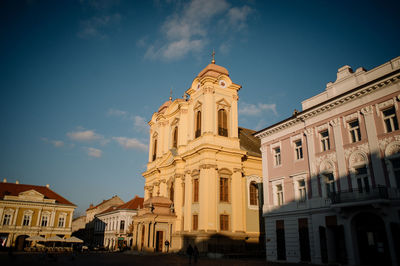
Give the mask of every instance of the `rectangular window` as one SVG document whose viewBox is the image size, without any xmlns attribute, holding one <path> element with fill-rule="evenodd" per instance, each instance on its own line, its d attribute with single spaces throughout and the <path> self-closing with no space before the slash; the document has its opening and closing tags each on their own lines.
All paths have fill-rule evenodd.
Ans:
<svg viewBox="0 0 400 266">
<path fill-rule="evenodd" d="M 29 226 L 31 217 L 30 215 L 24 215 L 23 222 L 23 226 Z"/>
<path fill-rule="evenodd" d="M 42 216 L 41 226 L 44 227 L 46 227 L 48 222 L 48 216 Z"/>
<path fill-rule="evenodd" d="M 321 139 L 321 143 L 322 151 L 326 151 L 331 149 L 330 148 L 329 133 L 328 130 L 327 130 L 320 132 Z"/>
<path fill-rule="evenodd" d="M 368 175 L 366 166 L 365 165 L 357 168 L 355 168 L 355 173 L 357 181 L 358 189 L 359 193 L 365 193 L 363 192 L 369 193 L 370 191 L 370 189 Z"/>
<path fill-rule="evenodd" d="M 64 227 L 64 223 L 65 219 L 64 217 L 59 217 L 58 223 L 58 227 Z"/>
<path fill-rule="evenodd" d="M 120 230 L 124 230 L 125 226 L 125 221 L 123 220 L 121 220 L 120 225 Z"/>
<path fill-rule="evenodd" d="M 228 191 L 229 187 L 228 182 L 228 178 L 225 178 L 221 177 L 220 180 L 220 201 L 223 202 L 228 202 L 229 200 L 229 195 Z"/>
<path fill-rule="evenodd" d="M 306 201 L 306 189 L 305 180 L 301 180 L 299 181 L 298 182 L 298 186 L 299 196 L 299 200 L 302 202 Z"/>
<path fill-rule="evenodd" d="M 283 189 L 282 184 L 278 184 L 280 185 L 276 185 L 276 195 L 277 205 L 279 206 L 283 205 Z"/>
<path fill-rule="evenodd" d="M 11 215 L 9 214 L 5 214 L 4 217 L 3 221 L 3 225 L 10 225 L 11 219 Z"/>
<path fill-rule="evenodd" d="M 303 141 L 299 140 L 295 142 L 295 143 L 296 159 L 298 160 L 303 159 L 303 155 L 302 142 Z"/>
<path fill-rule="evenodd" d="M 199 179 L 197 178 L 195 179 L 193 179 L 193 202 L 198 202 L 199 200 Z"/>
<path fill-rule="evenodd" d="M 277 166 L 281 165 L 281 154 L 280 147 L 277 148 L 276 149 L 275 147 L 274 152 L 275 166 Z"/>
<path fill-rule="evenodd" d="M 392 107 L 383 111 L 382 110 L 385 127 L 387 133 L 400 129 L 399 128 L 396 113 L 394 107 Z"/>
<path fill-rule="evenodd" d="M 361 140 L 361 134 L 359 125 L 359 121 L 357 120 L 356 120 L 349 123 L 349 129 L 352 143 L 353 143 L 357 142 Z"/>
<path fill-rule="evenodd" d="M 220 230 L 223 231 L 228 231 L 229 229 L 229 215 L 220 215 Z"/>
<path fill-rule="evenodd" d="M 326 193 L 328 197 L 330 197 L 336 194 L 336 186 L 334 178 L 334 175 L 331 173 L 326 173 L 328 174 L 324 174 L 325 178 L 326 188 Z"/>
<path fill-rule="evenodd" d="M 194 215 L 193 216 L 193 231 L 197 231 L 198 229 L 198 215 L 196 214 Z"/>
</svg>

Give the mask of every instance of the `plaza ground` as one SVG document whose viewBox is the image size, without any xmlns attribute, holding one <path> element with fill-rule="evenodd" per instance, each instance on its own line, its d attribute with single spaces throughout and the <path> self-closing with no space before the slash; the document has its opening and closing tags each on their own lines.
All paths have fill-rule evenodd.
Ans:
<svg viewBox="0 0 400 266">
<path fill-rule="evenodd" d="M 31 254 L 22 252 L 20 253 L 15 253 L 11 255 L 5 252 L 0 254 L 0 260 L 2 265 L 44 265 L 48 266 L 55 265 L 59 266 L 66 265 L 77 266 L 86 265 L 84 266 L 94 265 L 98 266 L 105 265 L 143 265 L 147 266 L 158 265 L 190 265 L 188 257 L 182 255 L 170 254 L 141 254 L 132 252 L 116 253 L 79 253 L 74 255 L 70 254 Z M 192 261 L 191 265 L 197 265 L 201 266 L 205 265 L 210 266 L 229 265 L 229 266 L 252 265 L 256 266 L 261 265 L 275 266 L 276 265 L 301 265 L 303 264 L 280 263 L 267 262 L 262 258 L 225 259 L 213 259 L 204 257 L 200 257 L 197 263 L 195 264 L 192 257 Z M 309 266 L 312 264 L 304 264 Z"/>
</svg>

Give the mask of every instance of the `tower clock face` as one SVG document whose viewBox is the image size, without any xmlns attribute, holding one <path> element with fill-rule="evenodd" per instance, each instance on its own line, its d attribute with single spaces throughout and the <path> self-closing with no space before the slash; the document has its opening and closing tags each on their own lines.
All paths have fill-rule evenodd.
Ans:
<svg viewBox="0 0 400 266">
<path fill-rule="evenodd" d="M 219 83 L 220 87 L 225 88 L 226 86 L 226 82 L 224 80 L 220 80 Z"/>
</svg>

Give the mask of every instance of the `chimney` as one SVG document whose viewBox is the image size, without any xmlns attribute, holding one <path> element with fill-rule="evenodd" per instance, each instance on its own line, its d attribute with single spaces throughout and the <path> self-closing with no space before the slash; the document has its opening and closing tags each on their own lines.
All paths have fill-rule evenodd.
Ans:
<svg viewBox="0 0 400 266">
<path fill-rule="evenodd" d="M 3 180 L 3 183 L 7 183 L 7 179 L 5 177 Z"/>
<path fill-rule="evenodd" d="M 51 186 L 48 184 L 46 184 L 46 187 L 49 188 Z"/>
<path fill-rule="evenodd" d="M 15 184 L 19 184 L 19 182 L 20 181 L 16 180 Z"/>
</svg>

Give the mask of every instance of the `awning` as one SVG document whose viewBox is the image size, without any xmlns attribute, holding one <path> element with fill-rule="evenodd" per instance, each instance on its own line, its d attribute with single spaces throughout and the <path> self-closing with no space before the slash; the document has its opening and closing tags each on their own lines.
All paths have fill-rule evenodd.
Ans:
<svg viewBox="0 0 400 266">
<path fill-rule="evenodd" d="M 32 236 L 25 239 L 28 241 L 46 241 L 45 238 L 39 235 L 34 235 L 36 236 Z"/>
<path fill-rule="evenodd" d="M 84 241 L 74 236 L 71 237 L 67 239 L 65 239 L 65 242 L 74 243 L 83 243 Z"/>
<path fill-rule="evenodd" d="M 51 242 L 62 242 L 66 241 L 62 238 L 58 236 L 53 236 L 51 237 L 46 239 L 46 241 Z"/>
</svg>

